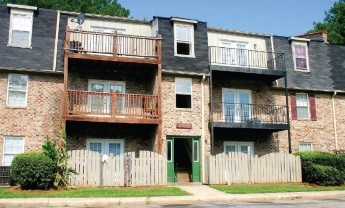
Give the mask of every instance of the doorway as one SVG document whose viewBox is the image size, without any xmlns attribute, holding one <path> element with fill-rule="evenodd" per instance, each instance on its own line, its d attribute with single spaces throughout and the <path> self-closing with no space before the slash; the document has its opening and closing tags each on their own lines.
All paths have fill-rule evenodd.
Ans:
<svg viewBox="0 0 345 208">
<path fill-rule="evenodd" d="M 167 166 L 168 182 L 200 182 L 200 137 L 184 137 L 180 136 L 176 137 L 172 136 L 167 136 L 167 154 L 168 164 Z"/>
</svg>

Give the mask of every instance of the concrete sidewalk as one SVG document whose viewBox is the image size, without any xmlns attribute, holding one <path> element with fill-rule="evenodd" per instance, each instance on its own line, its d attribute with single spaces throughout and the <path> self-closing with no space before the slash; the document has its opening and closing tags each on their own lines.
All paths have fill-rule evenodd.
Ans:
<svg viewBox="0 0 345 208">
<path fill-rule="evenodd" d="M 227 202 L 248 202 L 271 201 L 280 200 L 303 199 L 320 198 L 324 199 L 331 198 L 340 198 L 345 197 L 345 191 L 333 191 L 311 192 L 274 193 L 260 194 L 227 194 L 211 188 L 206 185 L 177 185 L 177 187 L 190 193 L 190 196 L 179 196 L 157 197 L 133 197 L 111 198 L 31 198 L 9 199 L 0 199 L 0 207 L 109 207 L 119 205 L 170 205 L 193 204 L 204 203 Z"/>
</svg>

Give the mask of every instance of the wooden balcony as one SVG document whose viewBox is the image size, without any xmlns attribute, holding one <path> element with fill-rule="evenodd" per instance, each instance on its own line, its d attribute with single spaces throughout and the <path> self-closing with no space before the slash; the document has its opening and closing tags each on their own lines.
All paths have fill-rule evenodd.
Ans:
<svg viewBox="0 0 345 208">
<path fill-rule="evenodd" d="M 114 33 L 110 33 L 87 31 L 68 28 L 67 26 L 64 46 L 65 54 L 70 58 L 111 61 L 157 64 L 161 63 L 161 37 L 148 37 Z"/>
<path fill-rule="evenodd" d="M 72 90 L 67 90 L 65 94 L 64 111 L 63 116 L 66 120 L 85 121 L 103 122 L 124 123 L 134 123 L 157 124 L 161 123 L 161 117 L 159 113 L 158 96 L 156 95 L 133 94 L 117 93 L 114 91 L 111 93 Z"/>
<path fill-rule="evenodd" d="M 287 108 L 283 105 L 267 105 L 255 104 L 233 103 L 213 102 L 213 111 L 211 120 L 213 127 L 231 128 L 242 129 L 263 129 L 275 131 L 284 130 L 288 129 L 287 113 L 286 112 Z"/>
</svg>

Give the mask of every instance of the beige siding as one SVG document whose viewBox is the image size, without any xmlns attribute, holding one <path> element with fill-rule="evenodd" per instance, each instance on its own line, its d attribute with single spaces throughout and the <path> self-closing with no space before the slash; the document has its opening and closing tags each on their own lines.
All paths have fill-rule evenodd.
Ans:
<svg viewBox="0 0 345 208">
<path fill-rule="evenodd" d="M 124 20 L 119 21 L 115 19 L 113 20 L 107 20 L 93 19 L 89 17 L 88 16 L 82 26 L 82 30 L 91 30 L 91 26 L 103 27 L 107 28 L 120 29 L 124 29 L 126 30 L 126 34 L 136 35 L 145 36 L 151 36 L 152 33 L 150 24 L 148 23 L 138 21 L 136 24 L 136 22 L 122 21 Z M 70 20 L 74 18 L 69 18 L 68 21 L 68 27 L 69 25 L 72 29 L 77 28 L 78 24 Z"/>
<path fill-rule="evenodd" d="M 264 38 L 256 36 L 252 36 L 239 34 L 230 33 L 222 32 L 208 31 L 208 45 L 211 46 L 220 46 L 220 41 L 223 40 L 238 42 L 243 42 L 248 43 L 248 50 L 267 51 L 271 51 L 271 49 L 266 49 L 266 44 Z"/>
</svg>

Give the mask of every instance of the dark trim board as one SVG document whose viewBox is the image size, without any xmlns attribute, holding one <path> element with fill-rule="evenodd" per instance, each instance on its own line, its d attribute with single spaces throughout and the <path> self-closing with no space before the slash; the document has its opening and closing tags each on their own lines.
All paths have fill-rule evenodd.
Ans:
<svg viewBox="0 0 345 208">
<path fill-rule="evenodd" d="M 288 124 L 274 124 L 256 123 L 235 123 L 217 122 L 212 122 L 211 125 L 211 127 L 216 128 L 227 128 L 237 130 L 246 130 L 250 129 L 255 130 L 262 130 L 266 131 L 273 132 L 288 130 L 289 126 Z"/>
<path fill-rule="evenodd" d="M 236 78 L 246 79 L 267 80 L 268 82 L 272 82 L 286 76 L 286 72 L 282 70 L 258 69 L 260 68 L 237 67 L 227 66 L 215 65 L 211 65 L 210 68 L 211 71 L 216 72 L 220 74 L 225 73 L 231 73 L 232 77 L 238 79 Z"/>
</svg>

